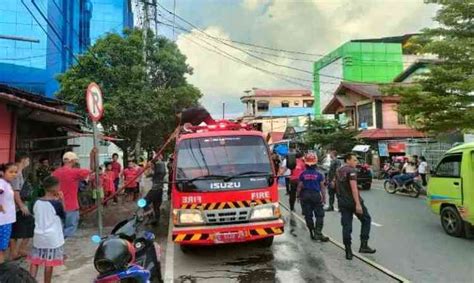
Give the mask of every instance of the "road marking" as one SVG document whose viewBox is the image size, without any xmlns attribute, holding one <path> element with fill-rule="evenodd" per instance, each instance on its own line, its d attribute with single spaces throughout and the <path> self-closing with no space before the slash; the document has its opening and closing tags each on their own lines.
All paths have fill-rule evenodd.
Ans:
<svg viewBox="0 0 474 283">
<path fill-rule="evenodd" d="M 169 229 L 166 252 L 164 282 L 171 283 L 174 281 L 174 252 L 175 248 L 174 243 L 172 240 L 173 217 L 170 215 L 169 226 L 168 230 Z M 170 208 L 170 212 L 171 214 L 171 206 Z"/>
<path fill-rule="evenodd" d="M 409 280 L 393 272 L 387 268 L 375 262 L 360 254 L 356 252 L 353 252 L 354 257 L 355 257 L 371 266 L 384 273 L 390 277 L 400 282 L 406 283 L 410 282 Z M 281 202 L 280 201 L 280 205 L 285 208 L 288 212 L 292 214 L 299 220 L 304 224 L 305 224 L 305 220 L 299 215 L 295 213 L 292 213 L 286 205 Z M 345 250 L 345 248 L 343 244 L 342 244 L 330 237 L 328 237 L 331 243 L 344 250 Z"/>
<path fill-rule="evenodd" d="M 372 225 L 377 227 L 381 227 L 384 226 L 375 222 L 371 222 Z"/>
<path fill-rule="evenodd" d="M 371 224 L 372 225 L 378 227 L 383 227 L 383 225 L 377 223 L 372 221 Z M 356 215 L 353 215 L 354 220 L 355 219 L 358 219 Z"/>
</svg>

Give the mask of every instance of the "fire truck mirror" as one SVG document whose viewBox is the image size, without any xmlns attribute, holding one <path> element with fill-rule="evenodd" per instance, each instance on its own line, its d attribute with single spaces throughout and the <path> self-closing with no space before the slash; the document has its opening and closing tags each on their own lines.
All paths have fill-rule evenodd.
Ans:
<svg viewBox="0 0 474 283">
<path fill-rule="evenodd" d="M 287 168 L 291 170 L 295 169 L 296 167 L 296 153 L 288 153 L 287 160 Z"/>
</svg>

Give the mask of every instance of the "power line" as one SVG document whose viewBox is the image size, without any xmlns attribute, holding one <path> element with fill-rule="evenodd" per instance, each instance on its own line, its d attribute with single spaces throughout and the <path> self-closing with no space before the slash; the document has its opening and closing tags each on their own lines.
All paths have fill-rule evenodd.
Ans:
<svg viewBox="0 0 474 283">
<path fill-rule="evenodd" d="M 207 41 L 198 36 L 193 34 L 191 31 L 186 29 L 179 25 L 176 25 L 175 28 L 186 31 L 190 34 L 189 35 L 199 39 L 209 45 L 216 49 L 217 49 L 222 52 L 226 52 L 217 47 L 217 46 L 213 45 Z M 270 72 L 274 75 L 283 76 L 287 78 L 288 79 L 301 81 L 306 82 L 314 83 L 316 81 L 287 75 L 285 75 L 267 70 L 263 69 L 265 70 L 263 71 Z M 261 72 L 261 68 L 251 64 L 239 58 L 234 56 L 227 53 L 228 55 L 232 56 L 238 60 L 240 61 L 240 63 L 244 62 L 244 64 L 255 69 L 256 68 L 258 68 Z M 320 81 L 321 84 L 326 84 L 339 85 L 339 83 L 334 82 L 330 82 Z M 174 27 L 171 25 L 166 23 L 160 22 L 159 23 L 165 26 L 172 27 Z M 307 86 L 303 86 L 307 88 L 309 87 Z M 189 38 L 184 37 L 187 39 Z"/>
<path fill-rule="evenodd" d="M 234 46 L 223 41 L 207 33 L 194 24 L 185 19 L 177 14 L 175 14 L 169 10 L 159 3 L 156 3 L 159 7 L 171 15 L 175 15 L 178 19 L 184 22 L 206 36 L 207 37 L 234 49 L 238 50 L 250 56 L 262 61 L 276 66 L 290 69 L 314 75 L 313 72 L 281 64 L 273 62 L 264 58 L 255 55 L 250 53 L 244 49 Z M 359 81 L 350 80 L 340 77 L 331 75 L 323 74 L 319 74 L 319 76 L 336 79 L 338 80 L 351 82 L 360 83 Z M 192 31 L 187 31 L 190 32 Z"/>
<path fill-rule="evenodd" d="M 207 36 L 221 43 L 232 47 L 240 50 L 248 54 L 247 52 L 251 52 L 265 54 L 276 57 L 276 55 L 269 55 L 272 53 L 265 53 L 262 51 L 252 50 L 246 49 L 242 49 L 238 47 L 227 44 L 225 41 L 258 48 L 274 51 L 285 53 L 290 53 L 310 56 L 325 57 L 328 55 L 326 54 L 310 53 L 306 52 L 287 50 L 288 49 L 274 48 L 260 45 L 231 39 L 223 38 L 218 37 L 210 35 L 194 24 L 185 19 L 174 12 L 172 12 L 159 3 L 156 3 L 159 7 L 168 13 L 173 16 L 173 26 L 175 26 L 174 19 L 177 18 L 201 32 Z M 346 57 L 342 59 L 353 60 L 359 62 L 369 62 L 392 63 L 401 63 L 397 60 L 387 60 L 367 59 L 363 59 L 355 57 Z M 400 60 L 404 63 L 415 63 L 419 61 L 415 60 L 404 60 Z M 307 72 L 308 71 L 296 68 L 298 72 L 299 71 Z M 314 62 L 310 60 L 304 59 L 300 59 L 298 60 Z M 279 64 L 281 65 L 279 67 L 292 67 Z M 296 60 L 298 58 L 291 58 L 292 60 Z"/>
<path fill-rule="evenodd" d="M 232 55 L 207 42 L 205 43 L 209 45 L 210 45 L 215 49 L 212 49 L 202 45 L 191 39 L 186 37 L 185 39 L 190 41 L 199 46 L 209 51 L 210 51 L 227 58 L 237 63 L 239 63 L 262 72 L 273 76 L 293 84 L 296 85 L 306 88 L 310 89 L 312 87 L 301 83 L 294 81 L 294 79 L 299 79 L 300 78 L 296 78 L 287 76 L 267 70 L 251 64 Z"/>
<path fill-rule="evenodd" d="M 267 70 L 257 66 L 251 64 L 237 57 L 226 52 L 202 38 L 194 36 L 191 33 L 190 35 L 194 38 L 199 40 L 210 46 L 215 49 L 212 49 L 197 42 L 188 37 L 184 37 L 184 39 L 194 43 L 200 47 L 217 54 L 222 56 L 237 63 L 242 64 L 248 67 L 255 69 L 264 73 L 283 80 L 295 85 L 303 87 L 310 90 L 312 86 L 306 85 L 297 81 L 309 82 L 313 83 L 315 81 L 286 75 Z M 322 84 L 328 84 L 339 85 L 339 83 L 335 83 L 325 82 L 321 81 Z M 319 91 L 322 93 L 331 95 L 334 93 L 325 91 Z M 172 28 L 172 25 L 166 24 L 161 22 L 159 23 L 163 25 Z M 181 28 L 179 25 L 175 28 Z"/>
<path fill-rule="evenodd" d="M 249 56 L 266 63 L 274 65 L 278 67 L 286 68 L 292 70 L 310 74 L 312 75 L 313 73 L 309 71 L 302 69 L 277 63 L 271 61 L 251 53 L 246 50 L 239 47 L 237 47 L 217 38 L 208 34 L 197 26 L 165 8 L 159 3 L 156 4 L 170 14 L 175 16 L 182 21 L 193 27 L 203 34 L 209 38 L 219 42 L 229 47 L 240 51 L 248 55 Z"/>
<path fill-rule="evenodd" d="M 210 37 L 215 40 L 227 45 L 229 44 L 221 41 L 233 42 L 238 44 L 250 46 L 258 48 L 280 52 L 297 54 L 310 56 L 325 57 L 328 55 L 326 54 L 310 53 L 306 52 L 287 50 L 288 49 L 274 48 L 260 45 L 231 39 L 221 38 L 214 36 L 210 35 L 205 32 L 199 27 L 175 13 L 170 11 L 161 4 L 157 3 L 159 7 L 171 15 L 175 18 L 175 17 Z M 355 60 L 361 62 L 371 62 L 392 63 L 400 63 L 400 61 L 392 60 L 363 59 L 360 59 L 356 57 L 345 57 L 350 60 Z M 410 61 L 412 60 L 401 60 L 402 62 L 409 63 L 414 63 L 418 60 Z M 235 48 L 240 48 L 238 47 L 232 46 Z"/>
</svg>

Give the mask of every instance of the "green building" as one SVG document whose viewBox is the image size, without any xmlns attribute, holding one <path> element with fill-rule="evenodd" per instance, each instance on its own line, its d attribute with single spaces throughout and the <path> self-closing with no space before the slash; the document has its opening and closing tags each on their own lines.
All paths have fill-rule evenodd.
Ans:
<svg viewBox="0 0 474 283">
<path fill-rule="evenodd" d="M 313 91 L 315 98 L 314 109 L 316 115 L 321 115 L 321 112 L 330 100 L 341 81 L 376 83 L 390 82 L 404 70 L 404 63 L 403 46 L 412 35 L 403 35 L 403 36 L 369 39 L 352 40 L 347 42 L 314 63 L 314 68 L 313 72 L 314 76 Z"/>
</svg>

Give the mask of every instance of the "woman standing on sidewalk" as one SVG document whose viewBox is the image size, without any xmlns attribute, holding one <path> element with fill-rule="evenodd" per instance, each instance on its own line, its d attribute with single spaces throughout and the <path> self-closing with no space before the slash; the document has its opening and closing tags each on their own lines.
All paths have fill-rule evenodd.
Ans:
<svg viewBox="0 0 474 283">
<path fill-rule="evenodd" d="M 0 165 L 0 171 L 3 176 L 4 177 L 0 177 L 0 245 L 0 264 L 5 261 L 5 252 L 8 248 L 9 243 L 12 229 L 12 225 L 16 220 L 16 215 L 14 197 L 14 193 L 12 187 L 10 183 L 16 177 L 17 173 L 17 166 L 13 163 L 9 163 L 4 165 Z"/>
</svg>

